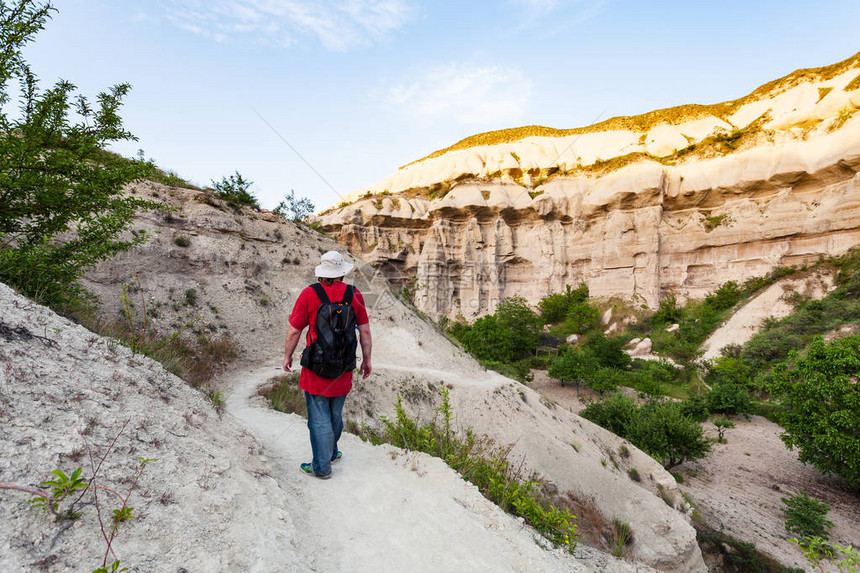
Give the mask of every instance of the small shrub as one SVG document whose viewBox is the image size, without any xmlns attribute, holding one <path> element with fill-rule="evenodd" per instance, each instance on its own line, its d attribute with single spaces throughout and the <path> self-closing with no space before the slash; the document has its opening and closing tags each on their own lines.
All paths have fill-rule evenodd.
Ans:
<svg viewBox="0 0 860 573">
<path fill-rule="evenodd" d="M 788 498 L 780 498 L 785 506 L 782 510 L 786 520 L 785 527 L 787 532 L 803 537 L 818 537 L 824 539 L 829 538 L 829 530 L 834 524 L 825 518 L 830 509 L 829 505 L 809 497 L 807 493 L 801 491 L 798 495 Z"/>
<path fill-rule="evenodd" d="M 259 208 L 259 202 L 250 190 L 249 190 L 253 183 L 244 179 L 240 173 L 236 170 L 235 174 L 225 177 L 219 182 L 212 181 L 212 185 L 216 195 L 230 204 L 237 207 L 244 206 L 249 206 Z"/>
<path fill-rule="evenodd" d="M 563 321 L 572 305 L 585 302 L 589 293 L 587 285 L 583 282 L 575 290 L 568 284 L 564 293 L 559 293 L 551 294 L 541 299 L 538 305 L 541 315 L 546 323 L 555 324 Z"/>
<path fill-rule="evenodd" d="M 709 232 L 714 229 L 724 224 L 730 223 L 731 219 L 730 215 L 726 214 L 722 214 L 715 216 L 704 216 L 704 225 L 705 229 Z"/>
<path fill-rule="evenodd" d="M 197 291 L 193 288 L 190 288 L 185 291 L 185 304 L 188 306 L 196 306 L 198 297 Z"/>
<path fill-rule="evenodd" d="M 307 419 L 307 408 L 304 393 L 299 387 L 299 375 L 296 371 L 292 373 L 273 378 L 269 381 L 275 383 L 269 389 L 265 390 L 262 394 L 270 403 L 273 409 L 286 413 L 295 413 Z"/>
<path fill-rule="evenodd" d="M 631 479 L 636 482 L 641 482 L 641 477 L 637 469 L 635 468 L 630 468 L 627 473 L 630 478 Z"/>
<path fill-rule="evenodd" d="M 296 198 L 294 190 L 290 191 L 273 211 L 274 214 L 284 219 L 299 222 L 304 220 L 313 213 L 315 206 L 307 197 Z"/>
<path fill-rule="evenodd" d="M 180 247 L 185 248 L 189 247 L 191 242 L 189 237 L 182 235 L 176 235 L 173 241 L 175 245 Z"/>
<path fill-rule="evenodd" d="M 610 533 L 611 554 L 617 558 L 621 558 L 625 547 L 632 544 L 634 541 L 630 524 L 619 519 L 615 518 L 612 525 L 612 529 Z"/>
<path fill-rule="evenodd" d="M 559 356 L 552 360 L 548 369 L 548 374 L 553 378 L 560 380 L 563 385 L 568 384 L 581 385 L 592 379 L 599 366 L 597 361 L 591 353 L 568 347 L 566 347 Z"/>
<path fill-rule="evenodd" d="M 570 306 L 563 322 L 566 331 L 571 333 L 582 334 L 593 328 L 599 324 L 600 312 L 597 308 L 591 306 L 585 302 L 577 302 Z"/>
<path fill-rule="evenodd" d="M 849 107 L 843 107 L 839 112 L 837 116 L 833 121 L 828 128 L 828 131 L 832 132 L 840 128 L 853 116 L 856 111 L 857 110 Z"/>
<path fill-rule="evenodd" d="M 605 368 L 626 369 L 631 365 L 632 361 L 631 357 L 623 351 L 626 341 L 623 337 L 608 338 L 601 333 L 589 337 L 584 347 L 591 351 L 600 366 Z"/>
<path fill-rule="evenodd" d="M 724 417 L 718 417 L 714 418 L 712 422 L 718 432 L 718 442 L 722 443 L 726 442 L 724 435 L 728 429 L 732 429 L 736 427 L 734 422 Z"/>
<path fill-rule="evenodd" d="M 538 482 L 532 480 L 520 481 L 518 470 L 514 469 L 508 460 L 510 448 L 496 447 L 489 438 L 478 439 L 471 431 L 461 435 L 453 431 L 451 425 L 452 411 L 447 390 L 443 389 L 441 405 L 436 409 L 437 418 L 423 426 L 407 415 L 399 397 L 395 409 L 395 418 L 379 417 L 384 427 L 379 433 L 365 426 L 362 437 L 376 444 L 385 442 L 400 447 L 424 452 L 440 458 L 478 488 L 482 494 L 504 510 L 522 517 L 555 545 L 573 553 L 578 539 L 576 518 L 568 509 L 555 504 L 541 491 Z"/>
<path fill-rule="evenodd" d="M 709 412 L 718 414 L 731 415 L 741 414 L 746 415 L 752 412 L 752 404 L 747 389 L 737 384 L 725 382 L 714 385 L 710 391 L 705 395 L 705 399 Z"/>
</svg>

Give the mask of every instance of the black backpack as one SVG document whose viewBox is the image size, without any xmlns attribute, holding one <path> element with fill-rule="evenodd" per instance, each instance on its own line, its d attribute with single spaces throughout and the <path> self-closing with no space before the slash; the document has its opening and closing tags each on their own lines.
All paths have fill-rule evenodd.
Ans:
<svg viewBox="0 0 860 573">
<path fill-rule="evenodd" d="M 311 285 L 320 300 L 315 323 L 315 339 L 302 351 L 301 365 L 323 378 L 334 379 L 356 367 L 356 353 L 358 341 L 356 334 L 356 316 L 352 302 L 355 286 L 347 285 L 343 300 L 339 302 L 331 302 L 321 284 L 317 283 Z"/>
</svg>

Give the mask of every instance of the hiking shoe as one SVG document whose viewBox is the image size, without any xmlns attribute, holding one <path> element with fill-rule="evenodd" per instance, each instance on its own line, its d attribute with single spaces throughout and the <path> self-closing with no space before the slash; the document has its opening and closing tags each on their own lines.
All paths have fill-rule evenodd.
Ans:
<svg viewBox="0 0 860 573">
<path fill-rule="evenodd" d="M 331 461 L 332 464 L 337 462 L 340 461 L 343 455 L 341 451 L 337 451 L 336 455 L 335 456 Z"/>
<path fill-rule="evenodd" d="M 324 475 L 320 475 L 315 473 L 312 467 L 312 463 L 301 463 L 300 466 L 300 470 L 304 473 L 308 475 L 316 477 L 320 479 L 331 479 L 331 473 Z"/>
</svg>

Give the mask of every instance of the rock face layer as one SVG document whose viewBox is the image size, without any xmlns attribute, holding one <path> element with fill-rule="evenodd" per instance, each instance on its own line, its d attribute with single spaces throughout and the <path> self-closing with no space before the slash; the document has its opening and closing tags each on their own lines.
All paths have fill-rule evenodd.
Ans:
<svg viewBox="0 0 860 573">
<path fill-rule="evenodd" d="M 653 307 L 667 291 L 686 297 L 700 297 L 728 280 L 742 281 L 782 265 L 801 265 L 822 256 L 840 255 L 860 241 L 860 113 L 859 70 L 857 56 L 834 69 L 824 68 L 764 86 L 743 100 L 721 104 L 637 130 L 616 128 L 566 136 L 531 136 L 517 141 L 449 150 L 405 167 L 361 195 L 357 201 L 319 215 L 319 224 L 366 261 L 377 264 L 394 283 L 416 287 L 415 305 L 428 315 L 473 318 L 492 311 L 500 298 L 520 294 L 533 303 L 568 284 L 587 283 L 592 295 L 625 297 Z M 638 125 L 642 118 L 623 118 Z"/>
</svg>

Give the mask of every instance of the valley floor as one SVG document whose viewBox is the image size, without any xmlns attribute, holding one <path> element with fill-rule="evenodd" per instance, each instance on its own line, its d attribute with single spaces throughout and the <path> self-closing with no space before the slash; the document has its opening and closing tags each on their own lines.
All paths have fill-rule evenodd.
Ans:
<svg viewBox="0 0 860 573">
<path fill-rule="evenodd" d="M 755 543 L 758 550 L 787 566 L 809 569 L 801 551 L 786 540 L 791 536 L 785 532 L 781 498 L 790 497 L 802 491 L 831 506 L 828 517 L 834 524 L 830 540 L 843 545 L 853 544 L 856 548 L 860 543 L 860 496 L 843 486 L 838 479 L 823 475 L 813 467 L 799 462 L 797 451 L 789 451 L 780 439 L 781 427 L 759 416 L 753 416 L 748 422 L 741 417 L 735 420 L 737 427 L 726 431 L 726 444 L 715 444 L 711 455 L 697 462 L 684 464 L 672 470 L 683 477 L 681 489 L 695 505 L 704 522 L 716 531 L 721 529 L 741 541 Z M 590 400 L 597 399 L 597 394 L 586 388 L 564 387 L 541 371 L 534 371 L 535 379 L 529 385 L 547 398 L 574 412 L 580 412 Z M 705 423 L 706 435 L 716 439 L 716 431 L 711 424 Z"/>
</svg>

